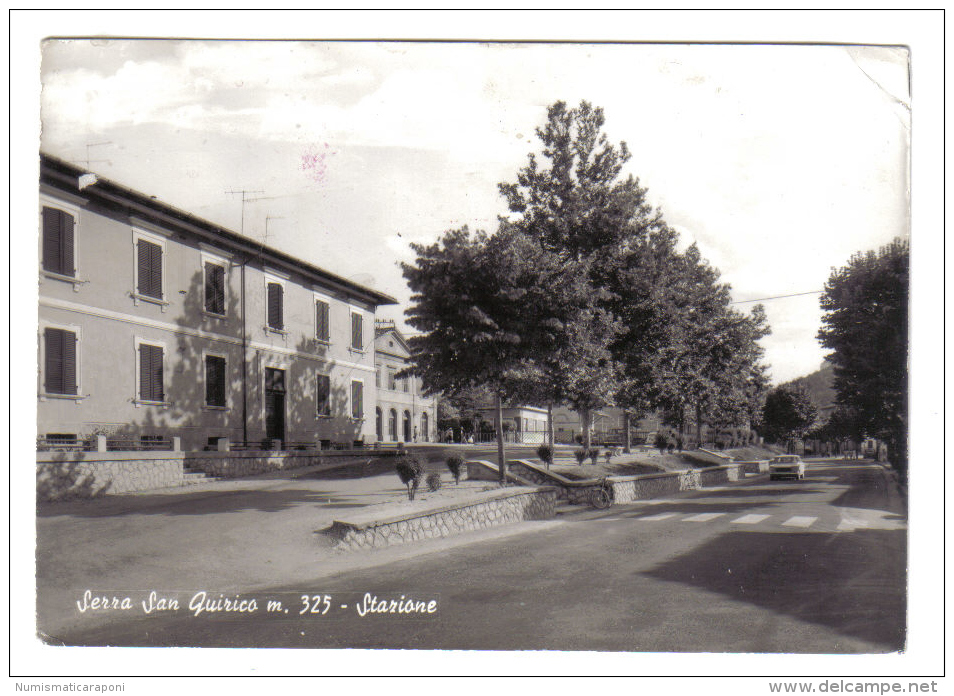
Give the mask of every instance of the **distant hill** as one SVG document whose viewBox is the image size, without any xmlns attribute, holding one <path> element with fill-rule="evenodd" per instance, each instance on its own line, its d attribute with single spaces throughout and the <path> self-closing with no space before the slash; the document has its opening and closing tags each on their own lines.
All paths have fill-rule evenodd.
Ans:
<svg viewBox="0 0 954 696">
<path fill-rule="evenodd" d="M 825 361 L 820 369 L 806 376 L 800 377 L 785 383 L 780 386 L 792 387 L 802 390 L 809 395 L 816 407 L 822 408 L 834 402 L 836 395 L 833 385 L 833 368 L 831 364 Z"/>
</svg>

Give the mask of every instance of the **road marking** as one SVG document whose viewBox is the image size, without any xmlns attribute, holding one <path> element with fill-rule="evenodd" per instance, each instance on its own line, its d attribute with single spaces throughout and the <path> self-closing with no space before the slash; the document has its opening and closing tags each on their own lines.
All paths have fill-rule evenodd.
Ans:
<svg viewBox="0 0 954 696">
<path fill-rule="evenodd" d="M 726 513 L 701 513 L 699 514 L 693 515 L 685 518 L 681 521 L 688 522 L 706 522 L 716 518 L 724 515 Z"/>
<path fill-rule="evenodd" d="M 783 526 L 789 526 L 793 527 L 806 528 L 812 525 L 817 519 L 817 517 L 795 516 L 782 523 Z"/>
<path fill-rule="evenodd" d="M 654 515 L 642 517 L 636 518 L 644 521 L 654 521 L 663 520 L 674 516 L 678 513 L 672 512 L 665 513 L 659 513 Z"/>
<path fill-rule="evenodd" d="M 867 529 L 869 526 L 866 521 L 854 518 L 845 518 L 837 525 L 837 531 L 853 531 L 856 529 Z"/>
<path fill-rule="evenodd" d="M 763 514 L 748 514 L 731 521 L 731 523 L 740 524 L 756 524 L 763 521 L 771 515 Z"/>
</svg>

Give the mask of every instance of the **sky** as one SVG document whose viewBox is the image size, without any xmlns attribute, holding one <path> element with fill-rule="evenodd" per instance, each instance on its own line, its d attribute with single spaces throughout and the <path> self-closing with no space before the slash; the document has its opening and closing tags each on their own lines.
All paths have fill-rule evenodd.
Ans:
<svg viewBox="0 0 954 696">
<path fill-rule="evenodd" d="M 42 44 L 42 150 L 399 299 L 400 305 L 381 309 L 378 316 L 401 320 L 410 297 L 397 263 L 414 259 L 410 243 L 430 243 L 446 230 L 466 225 L 491 231 L 506 208 L 496 184 L 512 180 L 538 145 L 534 130 L 543 123 L 549 103 L 586 100 L 605 109 L 605 132 L 612 142 L 625 141 L 633 155 L 624 172 L 637 176 L 685 246 L 694 242 L 731 287 L 738 309 L 751 310 L 748 300 L 821 290 L 833 267 L 843 266 L 853 253 L 878 247 L 910 232 L 908 169 L 910 113 L 907 49 L 877 47 L 648 44 L 233 41 L 65 39 Z M 762 341 L 774 383 L 815 371 L 825 355 L 815 338 L 821 319 L 817 293 L 764 302 L 773 334 Z"/>
</svg>

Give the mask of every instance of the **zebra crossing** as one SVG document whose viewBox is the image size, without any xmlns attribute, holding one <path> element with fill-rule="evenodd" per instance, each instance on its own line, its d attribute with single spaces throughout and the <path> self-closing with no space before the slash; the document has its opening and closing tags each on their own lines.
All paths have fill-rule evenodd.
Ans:
<svg viewBox="0 0 954 696">
<path fill-rule="evenodd" d="M 599 518 L 601 522 L 630 521 L 650 525 L 662 523 L 686 524 L 727 524 L 744 528 L 752 528 L 757 526 L 790 529 L 794 531 L 825 531 L 848 532 L 858 530 L 897 527 L 898 523 L 887 524 L 882 520 L 869 515 L 862 516 L 848 515 L 841 511 L 823 517 L 807 515 L 758 513 L 733 514 L 724 512 L 684 512 L 670 511 L 654 512 L 646 510 L 633 515 L 615 515 Z"/>
</svg>

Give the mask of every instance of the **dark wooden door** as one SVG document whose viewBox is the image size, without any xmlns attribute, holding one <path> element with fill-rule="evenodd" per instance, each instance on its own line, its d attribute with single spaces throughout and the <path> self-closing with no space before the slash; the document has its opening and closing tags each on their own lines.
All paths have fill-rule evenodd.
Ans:
<svg viewBox="0 0 954 696">
<path fill-rule="evenodd" d="M 265 414 L 266 438 L 281 440 L 284 444 L 285 438 L 285 370 L 266 368 L 265 373 Z"/>
</svg>

